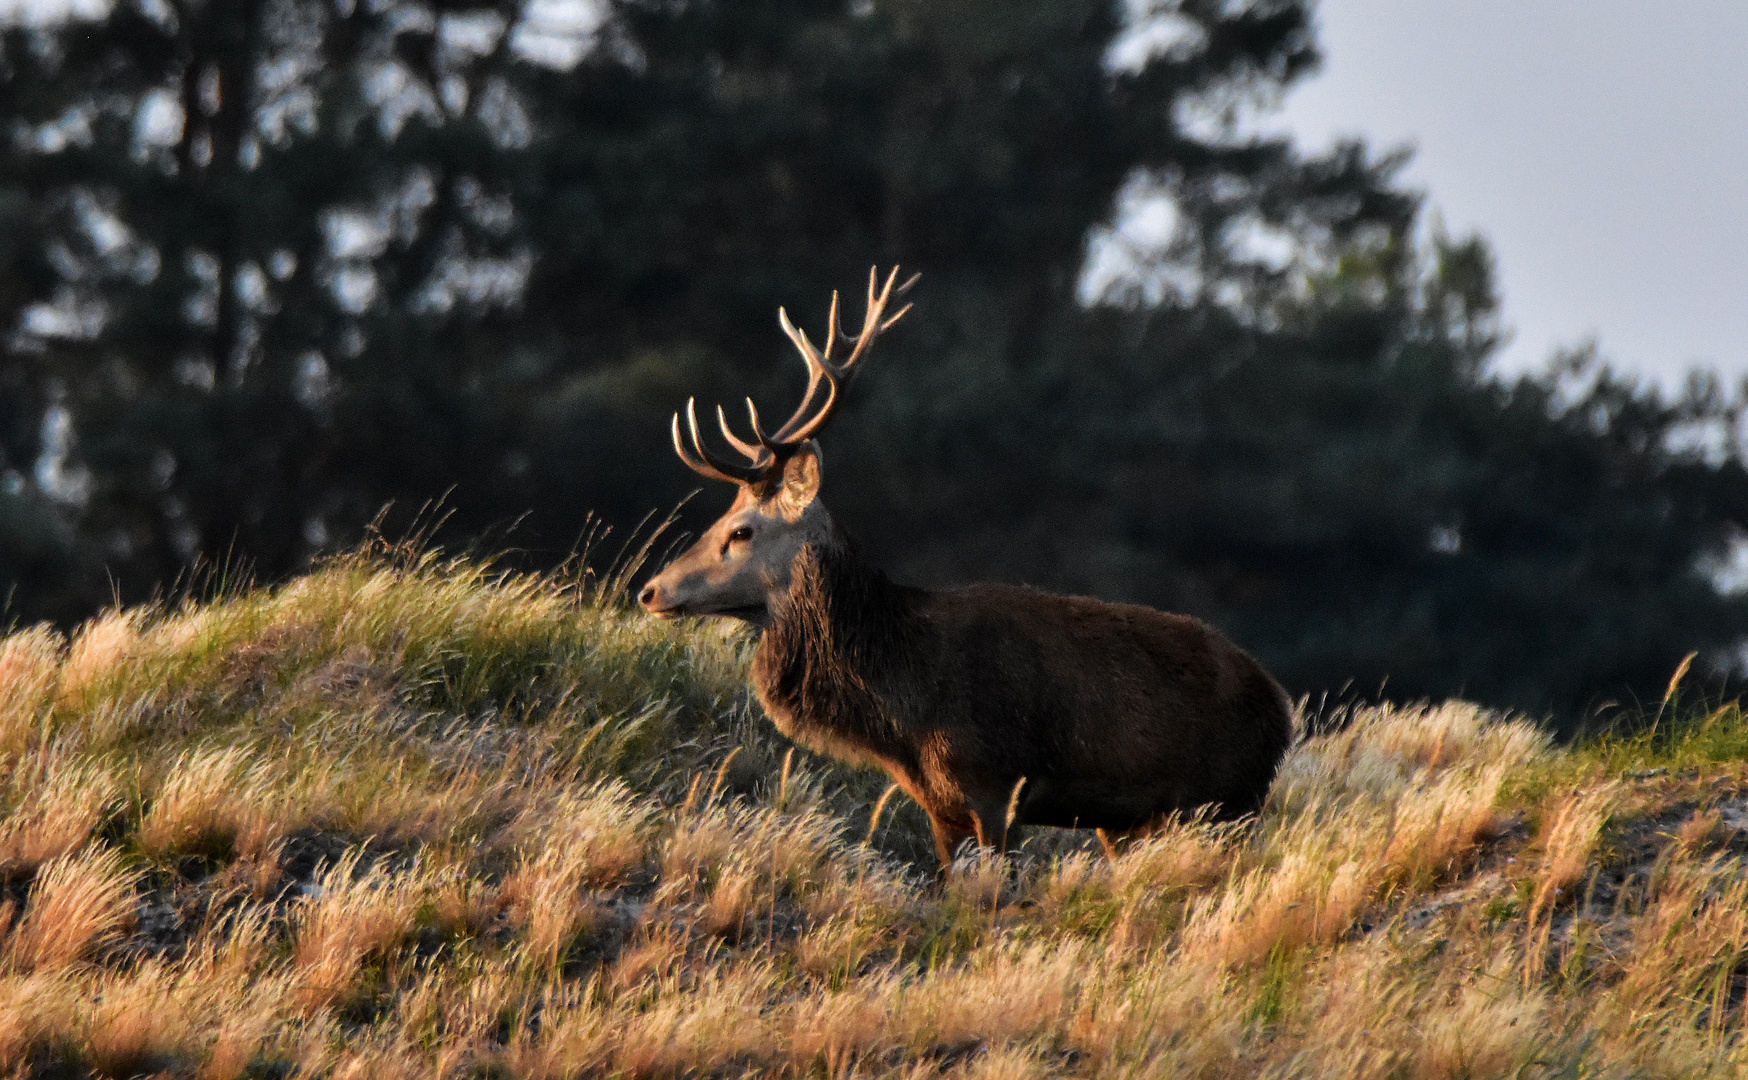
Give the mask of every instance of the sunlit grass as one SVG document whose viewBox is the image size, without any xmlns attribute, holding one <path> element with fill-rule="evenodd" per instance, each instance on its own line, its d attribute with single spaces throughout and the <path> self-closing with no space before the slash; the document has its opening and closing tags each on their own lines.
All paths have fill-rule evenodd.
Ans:
<svg viewBox="0 0 1748 1080">
<path fill-rule="evenodd" d="M 1736 1075 L 1748 1062 L 1748 725 L 1737 705 L 1684 706 L 1676 685 L 1651 730 L 1554 747 L 1536 726 L 1463 703 L 1365 708 L 1292 749 L 1260 818 L 1231 825 L 1184 819 L 1108 862 L 1088 836 L 1040 829 L 1014 861 L 967 852 L 941 881 L 922 816 L 901 797 L 869 828 L 886 779 L 791 750 L 758 715 L 743 685 L 749 640 L 717 626 L 649 621 L 582 576 L 520 576 L 411 549 L 376 549 L 339 559 L 284 587 L 108 615 L 66 636 L 29 628 L 0 641 L 0 1070 L 9 1075 L 245 1077 L 1153 1076 L 1402 1077 Z"/>
</svg>

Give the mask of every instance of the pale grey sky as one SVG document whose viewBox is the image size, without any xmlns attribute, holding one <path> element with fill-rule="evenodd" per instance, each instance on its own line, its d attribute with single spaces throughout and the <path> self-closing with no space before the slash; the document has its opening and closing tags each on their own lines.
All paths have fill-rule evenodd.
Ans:
<svg viewBox="0 0 1748 1080">
<path fill-rule="evenodd" d="M 1325 67 L 1295 90 L 1265 128 L 1287 127 L 1307 149 L 1325 145 L 1337 134 L 1361 135 L 1378 148 L 1410 141 L 1418 150 L 1405 178 L 1425 192 L 1454 235 L 1477 229 L 1489 239 L 1497 256 L 1505 320 L 1517 333 L 1499 363 L 1507 371 L 1542 365 L 1555 348 L 1595 335 L 1606 358 L 1675 387 L 1692 365 L 1717 369 L 1732 384 L 1748 373 L 1748 0 L 1321 0 L 1317 14 Z"/>
</svg>

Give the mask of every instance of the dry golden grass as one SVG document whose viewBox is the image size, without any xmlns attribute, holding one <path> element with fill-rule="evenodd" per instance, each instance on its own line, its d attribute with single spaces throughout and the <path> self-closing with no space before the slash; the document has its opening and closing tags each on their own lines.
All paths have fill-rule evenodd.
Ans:
<svg viewBox="0 0 1748 1080">
<path fill-rule="evenodd" d="M 194 1017 L 181 997 L 175 972 L 160 964 L 148 964 L 124 978 L 105 983 L 93 1006 L 88 1040 L 88 1059 L 96 1074 L 121 1080 L 142 1074 L 165 1071 L 179 1063 L 176 1058 L 187 1049 Z"/>
<path fill-rule="evenodd" d="M 746 640 L 718 629 L 651 622 L 564 578 L 524 578 L 392 549 L 341 559 L 284 588 L 104 617 L 65 640 L 40 629 L 0 643 L 0 1075 L 507 1078 L 770 1076 L 850 1078 L 1736 1076 L 1748 1067 L 1748 722 L 1731 706 L 1644 738 L 1554 748 L 1534 726 L 1462 703 L 1355 709 L 1341 727 L 1295 746 L 1259 818 L 1235 824 L 1178 821 L 1109 862 L 1087 836 L 1040 829 L 1015 860 L 966 853 L 947 882 L 936 879 L 925 824 L 901 797 L 870 817 L 887 781 L 790 750 L 756 714 L 743 687 Z"/>
<path fill-rule="evenodd" d="M 379 867 L 359 873 L 359 852 L 355 848 L 316 879 L 293 918 L 292 964 L 298 981 L 294 998 L 306 1011 L 346 1001 L 365 989 L 359 985 L 365 962 L 388 954 L 411 934 L 428 882 L 429 873 L 417 865 L 400 874 L 389 874 Z"/>
<path fill-rule="evenodd" d="M 621 782 L 605 782 L 578 790 L 561 787 L 550 797 L 526 808 L 514 827 L 526 859 L 560 861 L 575 884 L 601 888 L 620 883 L 649 858 L 654 831 L 654 807 L 638 798 Z"/>
<path fill-rule="evenodd" d="M 95 762 L 80 759 L 59 746 L 49 746 L 21 761 L 6 779 L 8 805 L 0 823 L 0 880 L 12 881 L 35 872 L 42 863 L 72 854 L 85 845 L 119 793 L 119 786 L 107 768 Z"/>
<path fill-rule="evenodd" d="M 1610 811 L 1620 799 L 1620 792 L 1613 786 L 1602 786 L 1589 790 L 1580 790 L 1560 801 L 1545 825 L 1540 836 L 1541 862 L 1529 915 L 1532 924 L 1567 892 L 1583 880 L 1591 865 L 1591 859 Z"/>
<path fill-rule="evenodd" d="M 15 1069 L 46 1050 L 52 1051 L 71 1038 L 71 1022 L 80 1003 L 75 985 L 62 974 L 39 974 L 30 975 L 0 974 L 0 1068 Z"/>
<path fill-rule="evenodd" d="M 133 916 L 136 903 L 132 875 L 125 870 L 118 852 L 107 848 L 80 855 L 63 856 L 39 867 L 21 918 L 6 941 L 3 962 L 7 968 L 24 973 L 52 973 L 87 958 L 103 946 L 115 942 Z"/>
<path fill-rule="evenodd" d="M 263 847 L 266 829 L 262 823 L 266 810 L 259 798 L 265 786 L 263 770 L 253 766 L 251 753 L 244 747 L 206 747 L 184 755 L 173 764 L 169 775 L 157 789 L 139 827 L 136 840 L 143 851 L 155 858 L 190 853 L 224 855 L 236 849 L 239 836 L 248 832 L 253 855 Z"/>
<path fill-rule="evenodd" d="M 60 669 L 58 692 L 63 700 L 76 702 L 101 685 L 115 678 L 124 667 L 123 662 L 140 643 L 140 627 L 145 618 L 139 611 L 111 612 L 84 625 L 73 638 Z"/>
<path fill-rule="evenodd" d="M 543 851 L 540 855 L 523 862 L 506 880 L 499 895 L 513 922 L 524 932 L 523 948 L 535 966 L 545 968 L 556 967 L 576 940 L 593 929 L 600 918 L 599 906 L 583 891 L 583 867 L 570 850 L 560 848 Z"/>
<path fill-rule="evenodd" d="M 1706 850 L 1721 840 L 1727 839 L 1720 810 L 1714 808 L 1704 810 L 1696 810 L 1694 814 L 1683 821 L 1673 835 L 1681 853 L 1690 855 Z"/>
<path fill-rule="evenodd" d="M 0 754 L 9 757 L 22 753 L 39 729 L 60 678 L 63 642 L 59 634 L 45 626 L 30 629 L 0 639 Z"/>
<path fill-rule="evenodd" d="M 249 1065 L 259 1050 L 260 1036 L 253 1026 L 242 1023 L 227 1026 L 219 1031 L 212 1043 L 207 1059 L 197 1073 L 197 1080 L 242 1080 Z"/>
</svg>

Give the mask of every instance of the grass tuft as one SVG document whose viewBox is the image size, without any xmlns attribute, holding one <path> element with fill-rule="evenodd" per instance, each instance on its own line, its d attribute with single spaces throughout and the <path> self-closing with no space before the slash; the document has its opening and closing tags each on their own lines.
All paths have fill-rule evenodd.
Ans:
<svg viewBox="0 0 1748 1080">
<path fill-rule="evenodd" d="M 3 964 L 6 968 L 23 973 L 54 973 L 93 956 L 99 949 L 117 941 L 134 914 L 133 875 L 125 870 L 119 853 L 109 848 L 76 855 L 66 855 L 39 866 L 21 917 L 5 944 Z"/>
<path fill-rule="evenodd" d="M 63 640 L 59 634 L 44 625 L 0 638 L 0 754 L 9 759 L 23 753 L 39 731 L 61 677 Z"/>
<path fill-rule="evenodd" d="M 252 756 L 246 746 L 207 747 L 186 753 L 172 765 L 170 774 L 157 789 L 136 833 L 137 843 L 146 854 L 159 859 L 191 854 L 225 858 L 235 854 L 239 835 L 249 832 L 254 855 L 260 853 L 262 828 L 256 824 L 262 813 L 256 794 L 265 786 L 260 768 L 253 767 Z"/>
<path fill-rule="evenodd" d="M 107 766 L 68 753 L 63 746 L 50 746 L 25 759 L 5 780 L 7 810 L 0 822 L 0 879 L 16 881 L 34 874 L 43 864 L 72 854 L 82 849 L 119 795 L 121 789 Z"/>
<path fill-rule="evenodd" d="M 292 964 L 297 978 L 294 1000 L 306 1010 L 355 1003 L 370 991 L 363 978 L 366 961 L 386 958 L 413 933 L 429 875 L 419 865 L 397 874 L 387 873 L 381 865 L 360 871 L 361 851 L 353 848 L 310 885 L 293 918 Z"/>
</svg>

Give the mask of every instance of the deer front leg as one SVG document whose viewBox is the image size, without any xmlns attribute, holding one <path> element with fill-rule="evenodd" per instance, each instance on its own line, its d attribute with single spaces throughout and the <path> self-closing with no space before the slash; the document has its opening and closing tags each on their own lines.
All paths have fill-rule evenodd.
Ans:
<svg viewBox="0 0 1748 1080">
<path fill-rule="evenodd" d="M 971 816 L 979 846 L 1005 854 L 1017 850 L 1020 840 L 1021 826 L 1008 822 L 1008 805 L 993 801 L 984 801 L 972 807 Z"/>
<path fill-rule="evenodd" d="M 943 876 L 948 876 L 957 849 L 966 839 L 977 835 L 977 830 L 968 823 L 951 821 L 930 809 L 929 814 Z"/>
</svg>

